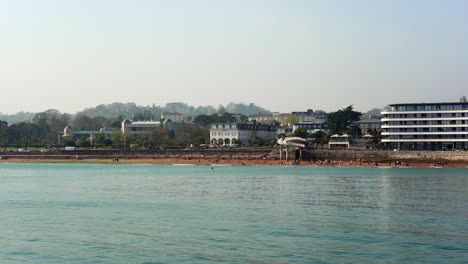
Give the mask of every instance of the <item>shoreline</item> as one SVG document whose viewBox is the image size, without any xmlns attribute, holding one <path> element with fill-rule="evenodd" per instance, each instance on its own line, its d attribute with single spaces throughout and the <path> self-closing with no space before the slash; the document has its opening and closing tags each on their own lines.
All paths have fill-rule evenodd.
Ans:
<svg viewBox="0 0 468 264">
<path fill-rule="evenodd" d="M 45 159 L 23 158 L 9 158 L 7 159 L 1 159 L 0 164 L 5 163 L 32 163 L 43 164 L 47 163 L 64 164 L 132 164 L 165 165 L 195 165 L 214 166 L 218 165 L 225 166 L 271 166 L 280 167 L 287 166 L 310 167 L 351 167 L 394 168 L 468 168 L 468 164 L 452 163 L 441 165 L 436 165 L 433 163 L 418 162 L 410 163 L 406 163 L 402 165 L 397 165 L 387 162 L 378 162 L 376 165 L 370 162 L 343 161 L 333 162 L 324 162 L 302 161 L 295 163 L 294 161 L 264 160 L 257 159 L 247 160 L 230 160 L 200 159 L 168 158 L 133 158 L 131 159 L 121 158 L 117 160 L 101 158 L 73 159 Z"/>
</svg>

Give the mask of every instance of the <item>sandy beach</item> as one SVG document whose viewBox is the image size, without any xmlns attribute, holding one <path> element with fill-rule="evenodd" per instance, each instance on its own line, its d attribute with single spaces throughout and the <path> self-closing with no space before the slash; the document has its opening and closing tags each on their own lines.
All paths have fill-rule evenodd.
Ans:
<svg viewBox="0 0 468 264">
<path fill-rule="evenodd" d="M 89 164 L 149 164 L 172 165 L 181 165 L 185 164 L 190 165 L 199 165 L 214 166 L 218 165 L 241 166 L 313 166 L 336 167 L 417 167 L 422 168 L 426 167 L 431 168 L 441 168 L 445 167 L 452 168 L 468 168 L 468 164 L 454 163 L 441 164 L 427 163 L 409 163 L 397 164 L 390 162 L 380 162 L 376 163 L 365 161 L 300 161 L 296 162 L 292 161 L 287 161 L 256 159 L 235 160 L 223 159 L 198 159 L 176 158 L 121 158 L 117 160 L 113 159 L 106 159 L 102 158 L 98 159 L 91 158 L 75 159 L 52 159 L 11 158 L 7 159 L 1 159 L 0 163 L 69 163 L 78 164 L 82 163 Z"/>
</svg>

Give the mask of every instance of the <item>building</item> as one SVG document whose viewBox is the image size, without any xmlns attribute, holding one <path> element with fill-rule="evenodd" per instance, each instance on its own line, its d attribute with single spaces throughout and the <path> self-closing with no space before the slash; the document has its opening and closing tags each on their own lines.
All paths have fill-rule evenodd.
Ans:
<svg viewBox="0 0 468 264">
<path fill-rule="evenodd" d="M 347 135 L 348 134 L 341 135 L 335 134 L 330 137 L 329 144 L 329 148 L 334 148 L 349 149 L 351 145 L 351 136 Z"/>
<path fill-rule="evenodd" d="M 266 141 L 273 140 L 277 138 L 277 130 L 276 126 L 264 125 L 260 125 L 255 123 L 251 124 L 235 123 L 229 123 L 225 124 L 212 124 L 210 131 L 210 143 L 218 145 L 227 145 L 231 146 L 240 143 L 256 142 L 260 140 Z"/>
<path fill-rule="evenodd" d="M 179 123 L 175 123 L 170 120 L 166 120 L 162 122 L 158 121 L 133 121 L 126 119 L 122 121 L 121 132 L 126 135 L 148 135 L 154 132 L 155 128 L 164 128 L 175 133 L 184 125 L 191 125 L 189 124 Z"/>
<path fill-rule="evenodd" d="M 169 120 L 173 122 L 174 123 L 184 123 L 185 121 L 184 115 L 181 114 L 176 112 L 165 112 L 161 114 L 161 120 Z"/>
<path fill-rule="evenodd" d="M 285 113 L 273 112 L 272 114 L 268 114 L 254 115 L 249 117 L 248 121 L 252 122 L 256 121 L 255 122 L 264 124 L 283 123 L 283 122 L 290 114 Z"/>
<path fill-rule="evenodd" d="M 439 150 L 454 149 L 464 149 L 468 148 L 468 103 L 464 102 L 451 102 L 447 103 L 427 103 L 405 104 L 393 104 L 382 111 L 382 141 L 388 148 L 395 149 Z"/>
<path fill-rule="evenodd" d="M 299 111 L 291 112 L 291 115 L 295 116 L 297 119 L 297 123 L 324 123 L 326 118 L 326 116 L 321 114 L 317 114 L 311 109 L 306 110 L 308 111 Z"/>
<path fill-rule="evenodd" d="M 354 122 L 355 125 L 359 126 L 360 130 L 363 135 L 367 133 L 367 131 L 372 130 L 380 130 L 383 123 L 380 119 L 374 118 L 367 118 L 369 119 L 364 119 Z"/>
<path fill-rule="evenodd" d="M 321 112 L 314 113 L 312 109 L 308 109 L 307 111 L 296 111 L 289 113 L 283 113 L 273 112 L 272 114 L 256 115 L 249 117 L 249 121 L 255 121 L 259 123 L 267 124 L 271 124 L 275 122 L 282 124 L 285 120 L 291 116 L 295 116 L 297 123 L 324 123 L 326 119 L 326 114 Z"/>
<path fill-rule="evenodd" d="M 151 134 L 154 130 L 154 129 L 159 127 L 163 127 L 163 123 L 159 121 L 134 121 L 136 122 L 126 119 L 122 121 L 121 132 L 126 135 L 146 135 Z"/>
<path fill-rule="evenodd" d="M 57 135 L 57 142 L 58 144 L 62 144 L 64 139 L 74 141 L 80 138 L 89 139 L 91 143 L 93 143 L 97 136 L 103 136 L 104 138 L 108 138 L 112 132 L 112 128 L 101 128 L 100 130 L 96 131 L 77 131 L 73 130 L 73 128 L 69 126 L 66 126 L 63 131 L 63 133 L 58 132 Z"/>
<path fill-rule="evenodd" d="M 290 136 L 293 132 L 293 127 L 278 127 L 277 130 L 277 135 L 280 136 L 286 136 L 286 137 Z"/>
<path fill-rule="evenodd" d="M 325 123 L 299 123 L 293 125 L 293 132 L 300 128 L 301 129 L 303 129 L 307 131 L 307 133 L 311 134 L 321 131 L 328 133 L 329 129 L 327 124 Z"/>
</svg>

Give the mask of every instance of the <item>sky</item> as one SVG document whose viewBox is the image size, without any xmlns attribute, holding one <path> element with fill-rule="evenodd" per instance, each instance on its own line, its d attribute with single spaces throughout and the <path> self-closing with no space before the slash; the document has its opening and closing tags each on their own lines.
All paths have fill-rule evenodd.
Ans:
<svg viewBox="0 0 468 264">
<path fill-rule="evenodd" d="M 332 111 L 352 105 L 360 112 L 392 103 L 456 101 L 468 92 L 468 1 L 462 0 L 351 0 L 196 0 L 160 0 L 86 0 L 74 1 L 52 0 L 0 0 L 0 113 L 14 113 L 21 111 L 37 112 L 53 108 L 65 112 L 73 113 L 88 107 L 115 102 L 134 102 L 140 105 L 163 105 L 169 102 L 184 102 L 194 106 L 226 104 L 232 102 L 254 103 L 270 110 L 284 112 L 317 109 Z"/>
</svg>

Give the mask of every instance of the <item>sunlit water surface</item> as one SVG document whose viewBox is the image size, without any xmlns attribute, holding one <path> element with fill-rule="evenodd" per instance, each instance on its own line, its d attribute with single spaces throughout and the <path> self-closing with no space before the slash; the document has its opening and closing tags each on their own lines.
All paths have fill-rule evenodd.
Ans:
<svg viewBox="0 0 468 264">
<path fill-rule="evenodd" d="M 293 167 L 218 167 L 212 172 L 209 166 L 45 164 L 0 164 L 0 263 L 208 263 L 212 262 L 245 263 L 466 263 L 468 259 L 468 169 L 335 168 Z"/>
</svg>

